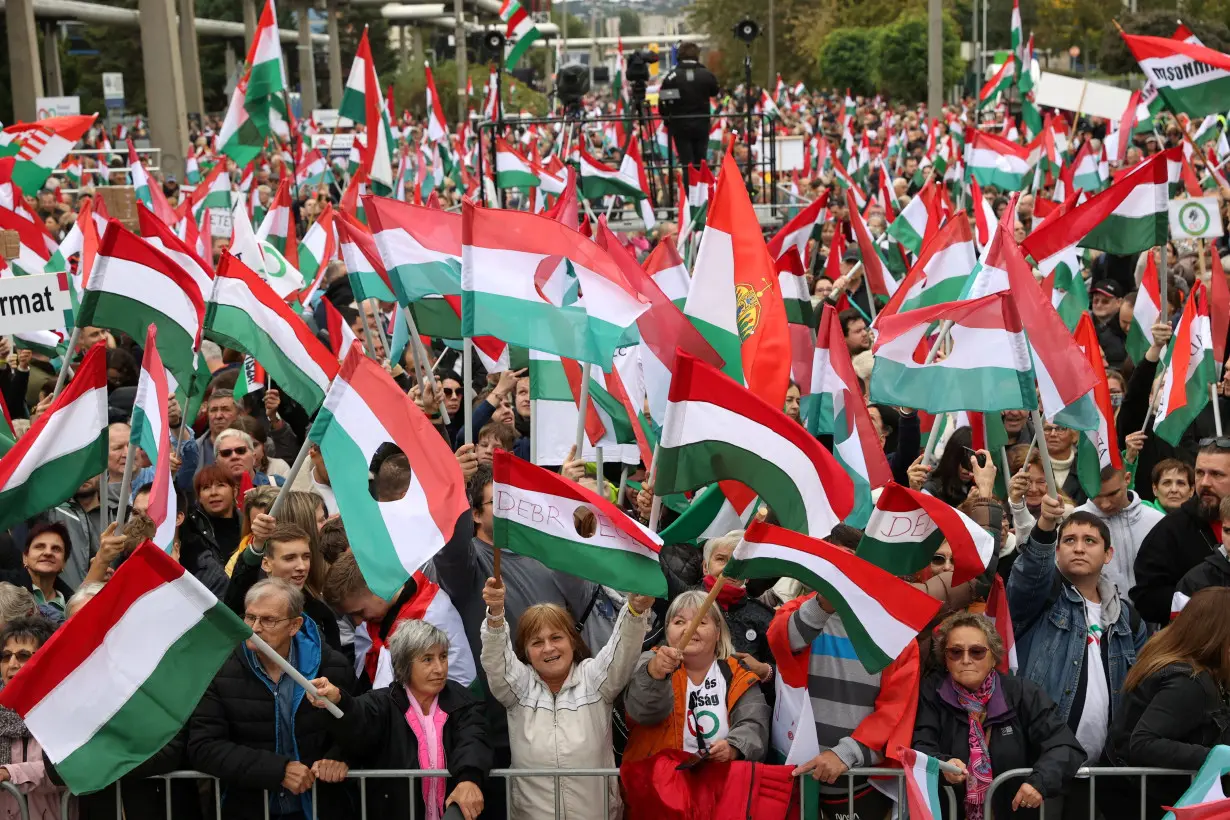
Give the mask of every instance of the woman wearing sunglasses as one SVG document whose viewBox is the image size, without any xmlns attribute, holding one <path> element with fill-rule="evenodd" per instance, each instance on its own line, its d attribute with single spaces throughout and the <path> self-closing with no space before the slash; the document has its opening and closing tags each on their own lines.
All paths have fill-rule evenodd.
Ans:
<svg viewBox="0 0 1230 820">
<path fill-rule="evenodd" d="M 1035 818 L 1043 801 L 1061 795 L 1086 758 L 1081 746 L 1043 690 L 1028 680 L 999 674 L 995 668 L 1005 651 L 992 622 L 982 614 L 959 612 L 946 619 L 940 626 L 934 643 L 946 666 L 946 674 L 931 677 L 922 684 L 912 748 L 960 767 L 964 774 L 943 776 L 957 790 L 962 809 L 959 816 L 972 820 L 994 817 Z M 995 791 L 994 806 L 986 805 L 987 791 L 995 775 L 1015 768 L 1033 768 L 1028 778 L 1014 779 Z M 1061 816 L 1048 809 L 1047 816 Z"/>
</svg>

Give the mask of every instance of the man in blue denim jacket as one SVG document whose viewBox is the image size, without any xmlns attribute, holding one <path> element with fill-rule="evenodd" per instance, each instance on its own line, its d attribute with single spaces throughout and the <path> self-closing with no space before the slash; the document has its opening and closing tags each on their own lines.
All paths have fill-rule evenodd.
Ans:
<svg viewBox="0 0 1230 820">
<path fill-rule="evenodd" d="M 1042 501 L 1040 517 L 1012 567 L 1006 590 L 1016 639 L 1021 675 L 1045 688 L 1093 763 L 1099 760 L 1126 676 L 1146 638 L 1145 626 L 1103 572 L 1114 552 L 1106 522 L 1087 512 L 1075 512 L 1060 524 L 1064 511 L 1063 503 L 1048 495 Z"/>
</svg>

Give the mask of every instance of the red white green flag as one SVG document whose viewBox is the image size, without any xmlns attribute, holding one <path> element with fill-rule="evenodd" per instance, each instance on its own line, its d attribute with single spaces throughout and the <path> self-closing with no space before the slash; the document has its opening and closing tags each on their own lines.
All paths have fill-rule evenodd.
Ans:
<svg viewBox="0 0 1230 820">
<path fill-rule="evenodd" d="M 462 216 L 457 214 L 380 197 L 368 196 L 363 198 L 373 239 L 398 303 L 405 306 L 430 296 L 461 296 Z"/>
<path fill-rule="evenodd" d="M 1126 342 L 1127 352 L 1133 361 L 1138 363 L 1144 361 L 1144 355 L 1152 344 L 1152 325 L 1156 323 L 1160 315 L 1160 291 L 1159 276 L 1153 251 L 1147 253 L 1146 263 L 1134 304 L 1133 316 Z"/>
<path fill-rule="evenodd" d="M 170 426 L 167 415 L 170 395 L 168 373 L 163 364 L 157 348 L 157 326 L 151 323 L 145 340 L 141 369 L 131 420 L 131 440 L 146 453 L 155 471 L 148 499 L 146 514 L 157 528 L 151 540 L 158 546 L 169 553 L 174 545 L 176 518 L 175 496 L 171 488 L 170 452 L 172 447 Z"/>
<path fill-rule="evenodd" d="M 772 509 L 784 526 L 801 532 L 827 533 L 850 514 L 854 503 L 854 484 L 831 453 L 810 434 L 781 411 L 781 403 L 769 404 L 713 367 L 685 354 L 677 356 L 657 458 L 655 491 L 661 495 L 693 491 L 719 480 L 735 480 L 747 486 Z"/>
<path fill-rule="evenodd" d="M 808 268 L 809 257 L 807 246 L 814 232 L 817 232 L 827 213 L 828 193 L 827 188 L 818 198 L 810 203 L 785 225 L 768 243 L 769 252 L 775 260 L 779 259 L 792 248 L 796 252 L 804 270 Z"/>
<path fill-rule="evenodd" d="M 644 262 L 644 269 L 672 303 L 682 310 L 686 302 L 690 285 L 691 277 L 685 264 L 679 253 L 673 236 L 667 236 L 656 245 Z"/>
<path fill-rule="evenodd" d="M 337 370 L 337 360 L 285 301 L 240 260 L 226 253 L 217 271 L 214 295 L 209 303 L 206 321 L 206 336 L 224 347 L 241 351 L 256 358 L 282 390 L 311 413 L 320 406 Z"/>
<path fill-rule="evenodd" d="M 13 157 L 15 162 L 11 172 L 11 181 L 27 195 L 34 196 L 40 190 L 47 179 L 73 149 L 76 144 L 92 127 L 97 114 L 45 118 L 32 123 L 19 123 L 6 127 L 0 134 L 0 158 Z"/>
<path fill-rule="evenodd" d="M 897 313 L 959 300 L 977 261 L 968 219 L 949 219 L 926 243 L 917 261 L 895 292 L 877 319 Z"/>
<path fill-rule="evenodd" d="M 1073 334 L 1076 342 L 1085 355 L 1097 379 L 1093 392 L 1093 399 L 1097 408 L 1099 422 L 1096 429 L 1082 431 L 1078 440 L 1076 470 L 1083 490 L 1090 499 L 1100 494 L 1101 472 L 1105 467 L 1124 468 L 1118 445 L 1118 436 L 1115 424 L 1115 410 L 1112 404 L 1103 361 L 1103 355 L 1091 317 L 1087 313 L 1082 315 Z"/>
<path fill-rule="evenodd" d="M 1195 117 L 1224 112 L 1230 93 L 1230 56 L 1183 39 L 1122 34 L 1123 40 L 1169 110 Z"/>
<path fill-rule="evenodd" d="M 47 410 L 0 460 L 0 529 L 6 529 L 70 498 L 83 483 L 106 470 L 108 439 L 106 345 L 100 342 L 87 353 L 73 378 Z"/>
<path fill-rule="evenodd" d="M 994 553 L 994 538 L 983 528 L 959 510 L 928 494 L 889 481 L 878 498 L 855 554 L 896 576 L 911 575 L 928 566 L 937 549 L 946 541 L 951 548 L 954 566 L 953 583 L 958 584 L 971 580 L 985 572 Z"/>
<path fill-rule="evenodd" d="M 1223 820 L 1230 812 L 1230 798 L 1226 798 L 1222 786 L 1222 779 L 1230 770 L 1230 746 L 1220 744 L 1213 747 L 1193 779 L 1191 785 L 1175 803 L 1173 807 L 1162 807 L 1170 812 L 1162 820 Z"/>
<path fill-rule="evenodd" d="M 1015 56 L 1010 54 L 991 79 L 984 84 L 980 90 L 977 107 L 982 108 L 996 102 L 1001 94 L 1007 93 L 1015 80 L 1017 60 Z"/>
<path fill-rule="evenodd" d="M 795 578 L 821 595 L 839 614 L 859 659 L 870 675 L 883 670 L 907 649 L 938 611 L 940 602 L 919 589 L 871 563 L 822 540 L 758 521 L 750 525 L 723 572 L 727 577 L 745 579 L 779 577 Z"/>
<path fill-rule="evenodd" d="M 291 202 L 291 182 L 289 176 L 283 176 L 275 195 L 272 206 L 266 214 L 256 234 L 257 242 L 266 242 L 276 250 L 289 266 L 299 271 L 299 244 Z"/>
<path fill-rule="evenodd" d="M 308 435 L 319 446 L 360 568 L 369 587 L 376 595 L 390 599 L 409 577 L 437 553 L 452 536 L 459 517 L 470 514 L 461 470 L 447 442 L 437 433 L 425 415 L 378 363 L 366 357 L 357 344 L 349 351 Z M 412 480 L 404 497 L 394 501 L 376 502 L 368 488 L 368 468 L 377 450 L 390 442 L 398 446 L 409 461 Z"/>
<path fill-rule="evenodd" d="M 607 499 L 551 471 L 533 465 L 499 449 L 493 459 L 493 510 L 495 546 L 539 560 L 546 567 L 627 592 L 666 597 L 668 588 L 658 560 L 662 539 L 627 515 Z M 588 523 L 592 531 L 581 532 Z"/>
<path fill-rule="evenodd" d="M 1019 191 L 1025 187 L 1032 166 L 1029 148 L 1015 144 L 1002 137 L 980 131 L 974 131 L 974 136 L 968 147 L 969 155 L 968 166 L 972 176 L 982 186 L 992 186 L 1004 192 Z"/>
<path fill-rule="evenodd" d="M 511 71 L 534 42 L 540 38 L 541 34 L 524 8 L 517 0 L 503 0 L 499 13 L 501 20 L 506 24 L 505 39 L 511 46 L 507 53 L 504 65 L 506 70 Z"/>
<path fill-rule="evenodd" d="M 899 747 L 897 756 L 903 766 L 909 817 L 913 820 L 941 820 L 944 816 L 940 796 L 940 763 L 938 759 L 905 747 Z M 1019 17 L 1014 5 L 1014 22 L 1019 25 Z"/>
<path fill-rule="evenodd" d="M 1209 385 L 1217 381 L 1217 368 L 1213 353 L 1212 334 L 1207 295 L 1204 284 L 1197 282 L 1190 292 L 1177 328 L 1166 354 L 1167 365 L 1163 376 L 1153 428 L 1158 436 L 1174 447 L 1210 399 Z"/>
</svg>

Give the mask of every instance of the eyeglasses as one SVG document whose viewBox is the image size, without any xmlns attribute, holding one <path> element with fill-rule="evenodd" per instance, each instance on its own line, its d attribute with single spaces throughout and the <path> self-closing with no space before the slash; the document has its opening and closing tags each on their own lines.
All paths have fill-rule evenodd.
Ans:
<svg viewBox="0 0 1230 820">
<path fill-rule="evenodd" d="M 223 458 L 227 458 L 233 455 L 240 456 L 246 455 L 249 451 L 245 445 L 233 448 L 223 449 L 217 451 L 217 456 Z"/>
<path fill-rule="evenodd" d="M 449 397 L 453 397 L 461 394 L 463 390 L 459 388 L 443 387 L 442 390 L 444 396 Z"/>
<path fill-rule="evenodd" d="M 25 664 L 32 658 L 33 653 L 29 651 L 21 651 L 17 652 L 7 651 L 2 651 L 0 654 L 0 663 L 7 663 L 15 657 L 20 663 Z"/>
<path fill-rule="evenodd" d="M 988 650 L 987 646 L 976 645 L 967 648 L 955 647 L 947 647 L 946 652 L 947 659 L 954 662 L 962 660 L 966 655 L 972 660 L 977 662 L 982 660 L 986 657 Z"/>
<path fill-rule="evenodd" d="M 259 623 L 262 629 L 273 629 L 279 624 L 293 619 L 289 617 L 285 618 L 274 618 L 270 616 L 258 616 L 245 614 L 243 618 L 246 625 L 253 626 Z"/>
<path fill-rule="evenodd" d="M 1214 446 L 1220 449 L 1230 449 L 1230 437 L 1209 437 L 1198 440 L 1198 446 L 1202 448 L 1210 446 Z"/>
</svg>

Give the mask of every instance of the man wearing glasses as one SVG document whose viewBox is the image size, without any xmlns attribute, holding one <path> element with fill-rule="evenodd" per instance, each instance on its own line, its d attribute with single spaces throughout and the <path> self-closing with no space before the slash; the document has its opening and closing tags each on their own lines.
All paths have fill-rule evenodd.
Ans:
<svg viewBox="0 0 1230 820">
<path fill-rule="evenodd" d="M 1042 498 L 1040 515 L 1011 569 L 1006 591 L 1014 628 L 1021 675 L 1042 687 L 1053 701 L 1091 761 L 1099 760 L 1128 670 L 1147 639 L 1144 623 L 1106 573 L 1115 552 L 1108 526 L 1101 516 L 1079 509 L 1063 521 L 1064 504 L 1050 494 Z"/>
<path fill-rule="evenodd" d="M 1217 550 L 1221 542 L 1221 523 L 1220 506 L 1222 499 L 1230 495 L 1230 437 L 1201 439 L 1196 459 L 1194 496 L 1168 515 L 1152 529 L 1142 544 L 1135 563 L 1136 584 L 1129 593 L 1144 619 L 1152 623 L 1164 624 L 1169 621 L 1172 601 L 1176 587 L 1185 574 Z"/>
<path fill-rule="evenodd" d="M 255 443 L 247 433 L 235 428 L 229 428 L 219 433 L 214 443 L 215 462 L 226 470 L 236 484 L 242 486 L 242 477 L 246 474 L 250 476 L 254 487 L 267 485 L 280 486 L 285 482 L 282 476 L 270 476 L 255 469 L 256 448 Z"/>
<path fill-rule="evenodd" d="M 319 805 L 314 816 L 311 789 L 314 782 L 341 783 L 348 771 L 346 764 L 330 757 L 335 747 L 329 729 L 333 719 L 327 712 L 313 707 L 298 684 L 249 640 L 233 650 L 204 694 L 188 724 L 188 765 L 224 781 L 222 816 L 240 818 L 337 818 L 348 816 L 344 791 L 339 788 L 318 788 Z M 304 594 L 285 580 L 270 577 L 254 584 L 245 596 L 244 620 L 258 637 L 307 678 L 326 677 L 348 692 L 353 686 L 353 672 L 344 656 L 324 644 L 312 619 L 303 617 Z"/>
</svg>

